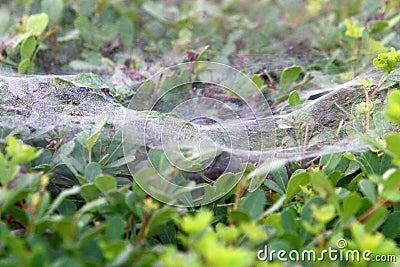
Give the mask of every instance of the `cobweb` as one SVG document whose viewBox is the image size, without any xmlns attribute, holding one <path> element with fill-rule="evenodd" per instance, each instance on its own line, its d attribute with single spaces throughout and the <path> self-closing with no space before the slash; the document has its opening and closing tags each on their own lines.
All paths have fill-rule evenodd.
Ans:
<svg viewBox="0 0 400 267">
<path fill-rule="evenodd" d="M 205 62 L 204 72 L 208 72 L 205 79 L 200 78 L 203 74 L 200 70 L 196 78 L 182 77 L 189 66 L 173 67 L 166 72 L 173 73 L 178 78 L 174 81 L 164 80 L 164 84 L 160 84 L 164 73 L 158 74 L 144 86 L 143 90 L 139 89 L 129 108 L 136 110 L 153 110 L 163 113 L 172 113 L 178 115 L 180 119 L 194 124 L 201 137 L 189 140 L 181 136 L 179 140 L 186 143 L 195 142 L 202 142 L 204 138 L 213 140 L 220 149 L 240 157 L 248 157 L 252 162 L 265 156 L 265 160 L 270 159 L 272 154 L 275 159 L 296 160 L 334 153 L 349 151 L 357 152 L 366 150 L 369 146 L 359 138 L 365 134 L 379 137 L 384 133 L 380 127 L 376 127 L 375 123 L 382 116 L 381 111 L 385 96 L 382 92 L 378 94 L 370 101 L 373 105 L 373 109 L 366 114 L 359 110 L 366 104 L 365 90 L 360 83 L 360 79 L 371 78 L 376 85 L 379 81 L 381 74 L 378 70 L 373 69 L 356 78 L 342 84 L 336 84 L 330 81 L 328 88 L 321 84 L 317 86 L 310 86 L 304 91 L 299 91 L 302 103 L 295 107 L 291 107 L 287 100 L 273 106 L 268 105 L 274 101 L 270 100 L 267 92 L 261 92 L 252 84 L 247 82 L 240 72 L 232 68 L 216 64 L 211 66 Z M 159 130 L 178 133 L 179 129 L 173 129 L 166 127 Z M 368 94 L 374 91 L 371 87 Z M 178 141 L 173 137 L 173 142 Z"/>
<path fill-rule="evenodd" d="M 372 69 L 349 81 L 341 84 L 334 81 L 322 82 L 326 77 L 319 77 L 304 90 L 299 90 L 300 104 L 292 107 L 283 95 L 281 103 L 276 103 L 271 90 L 261 91 L 246 74 L 232 67 L 218 63 L 208 62 L 190 62 L 172 66 L 158 73 L 144 83 L 137 90 L 128 107 L 124 122 L 124 152 L 137 151 L 136 147 L 141 144 L 151 150 L 146 159 L 155 171 L 136 180 L 147 193 L 166 203 L 173 203 L 166 197 L 180 191 L 182 184 L 170 178 L 175 169 L 186 175 L 189 179 L 198 180 L 196 174 L 210 182 L 221 174 L 226 192 L 237 182 L 240 176 L 225 178 L 231 173 L 244 173 L 247 163 L 255 164 L 262 173 L 259 178 L 253 176 L 249 190 L 255 190 L 263 181 L 276 162 L 312 159 L 328 154 L 348 152 L 360 152 L 368 150 L 368 144 L 363 141 L 363 137 L 382 138 L 394 127 L 383 118 L 382 112 L 386 95 L 383 89 L 370 100 L 369 95 L 373 92 L 382 75 L 378 70 Z M 149 112 L 139 126 L 136 115 L 138 111 Z M 374 86 L 364 89 L 359 79 L 368 79 Z M 207 203 L 223 195 L 214 195 L 202 200 L 202 204 Z M 190 195 L 190 199 L 202 194 L 207 186 Z M 131 174 L 137 172 L 137 163 L 130 163 Z M 168 162 L 167 167 L 160 168 L 160 162 Z"/>
<path fill-rule="evenodd" d="M 384 89 L 371 100 L 374 108 L 368 115 L 360 114 L 359 110 L 366 101 L 364 90 L 358 79 L 372 78 L 374 84 L 378 84 L 381 74 L 378 70 L 372 69 L 346 83 L 338 84 L 329 79 L 317 79 L 304 90 L 299 90 L 300 98 L 302 102 L 299 106 L 291 107 L 286 99 L 279 104 L 270 105 L 274 100 L 269 91 L 261 91 L 249 80 L 249 76 L 234 68 L 216 63 L 205 63 L 194 72 L 190 63 L 175 66 L 160 72 L 139 87 L 128 109 L 138 111 L 156 111 L 162 114 L 176 114 L 179 122 L 187 122 L 192 125 L 189 138 L 182 136 L 183 130 L 173 122 L 169 127 L 170 117 L 166 117 L 162 120 L 143 117 L 149 122 L 134 133 L 135 139 L 153 122 L 153 133 L 147 132 L 148 143 L 141 144 L 148 147 L 159 147 L 170 141 L 180 141 L 184 147 L 196 145 L 206 139 L 211 141 L 221 150 L 239 157 L 246 158 L 253 162 L 271 159 L 271 154 L 274 159 L 296 160 L 328 154 L 349 151 L 358 152 L 369 148 L 359 136 L 366 135 L 380 138 L 391 126 L 382 126 L 381 112 L 385 97 Z M 103 111 L 114 115 L 109 122 L 122 126 L 121 116 L 127 113 L 125 108 L 114 102 L 101 91 L 74 86 L 70 87 L 60 84 L 55 84 L 53 76 L 18 77 L 14 76 L 3 76 L 0 85 L 0 93 L 2 97 L 0 103 L 1 126 L 3 130 L 9 128 L 8 133 L 30 132 L 30 138 L 38 137 L 48 131 L 82 125 L 86 129 Z M 249 69 L 262 69 L 260 65 L 250 65 Z M 286 66 L 281 62 L 281 66 L 272 66 L 277 69 Z M 74 76 L 60 77 L 67 80 Z M 289 60 L 287 65 L 297 62 Z M 170 137 L 164 137 L 167 131 Z"/>
<path fill-rule="evenodd" d="M 382 74 L 377 69 L 371 69 L 358 77 L 341 84 L 330 78 L 320 75 L 303 90 L 298 90 L 301 103 L 293 108 L 284 95 L 280 103 L 275 102 L 277 92 L 272 89 L 262 91 L 252 81 L 249 74 L 224 64 L 209 62 L 189 62 L 164 69 L 135 88 L 135 93 L 128 107 L 123 107 L 102 90 L 83 87 L 66 81 L 73 80 L 74 76 L 35 76 L 31 77 L 3 76 L 0 80 L 0 135 L 18 134 L 28 139 L 48 138 L 50 133 L 71 132 L 70 141 L 79 130 L 88 131 L 103 113 L 110 113 L 109 123 L 122 129 L 124 155 L 137 159 L 127 164 L 131 174 L 147 193 L 166 203 L 176 204 L 177 194 L 183 194 L 187 205 L 205 204 L 221 197 L 234 186 L 245 170 L 247 162 L 256 165 L 259 169 L 270 170 L 275 162 L 311 159 L 327 154 L 347 152 L 360 152 L 368 149 L 368 144 L 363 141 L 363 136 L 381 138 L 394 127 L 383 118 L 382 111 L 386 94 L 383 89 L 368 102 L 374 107 L 366 112 L 366 93 L 359 79 L 370 79 L 373 84 L 378 84 Z M 176 169 L 191 181 L 205 178 L 210 184 L 200 188 L 182 187 L 182 179 L 170 180 L 170 176 Z M 248 188 L 255 190 L 265 178 L 264 174 Z M 153 166 L 155 173 L 150 172 L 138 179 L 141 170 L 148 171 L 145 166 Z M 369 95 L 374 90 L 373 86 L 367 90 Z M 209 189 L 215 178 L 215 188 Z M 217 190 L 218 186 L 223 188 L 222 192 Z"/>
</svg>

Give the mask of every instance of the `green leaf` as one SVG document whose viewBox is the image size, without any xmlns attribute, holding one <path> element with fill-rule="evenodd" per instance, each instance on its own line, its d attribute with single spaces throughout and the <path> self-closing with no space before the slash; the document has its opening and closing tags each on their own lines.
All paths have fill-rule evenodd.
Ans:
<svg viewBox="0 0 400 267">
<path fill-rule="evenodd" d="M 388 73 L 387 79 L 390 81 L 396 82 L 400 82 L 400 68 L 393 70 L 389 75 Z"/>
<path fill-rule="evenodd" d="M 63 0 L 42 0 L 41 5 L 42 11 L 47 14 L 48 14 L 49 18 L 49 23 L 50 25 L 58 23 L 59 20 L 61 19 L 62 13 L 64 6 Z"/>
<path fill-rule="evenodd" d="M 283 194 L 286 190 L 287 185 L 288 181 L 288 173 L 285 165 L 278 166 L 278 164 L 275 168 L 271 169 L 270 174 L 273 178 L 274 180 L 283 192 Z"/>
<path fill-rule="evenodd" d="M 82 196 L 85 200 L 87 202 L 94 201 L 94 200 L 99 198 L 101 192 L 95 184 L 85 184 L 81 186 L 81 192 L 80 192 Z"/>
<path fill-rule="evenodd" d="M 119 35 L 121 39 L 123 46 L 128 50 L 132 49 L 133 48 L 134 40 L 134 28 L 133 24 L 131 20 L 125 17 L 122 17 L 118 22 Z"/>
<path fill-rule="evenodd" d="M 203 47 L 198 50 L 198 55 L 196 60 L 199 61 L 201 61 L 203 58 L 206 52 L 210 46 L 208 45 L 207 45 Z"/>
<path fill-rule="evenodd" d="M 361 26 L 358 22 L 351 22 L 350 19 L 346 19 L 345 21 L 346 29 L 345 35 L 355 39 L 362 37 L 362 34 L 365 28 Z"/>
<path fill-rule="evenodd" d="M 136 159 L 135 155 L 126 155 L 128 156 L 119 159 L 113 162 L 106 165 L 105 168 L 113 168 L 120 167 L 134 161 Z"/>
<path fill-rule="evenodd" d="M 101 165 L 95 162 L 90 162 L 85 168 L 85 170 L 84 175 L 86 179 L 90 182 L 95 182 L 95 178 L 102 173 L 102 170 Z"/>
<path fill-rule="evenodd" d="M 29 254 L 29 265 L 27 266 L 45 266 L 46 264 L 47 252 L 44 246 L 43 245 L 39 245 L 33 247 Z"/>
<path fill-rule="evenodd" d="M 283 160 L 280 162 L 278 161 L 273 164 L 272 165 L 269 174 L 272 175 L 273 179 L 267 179 L 264 181 L 264 185 L 278 193 L 282 195 L 285 194 L 286 188 L 288 181 L 288 174 Z M 260 170 L 260 172 L 262 168 L 261 166 Z"/>
<path fill-rule="evenodd" d="M 15 219 L 16 220 L 24 226 L 26 227 L 28 224 L 29 219 L 30 215 L 25 209 L 21 208 L 16 205 L 14 205 L 7 208 L 7 213 L 12 215 Z M 0 198 L 0 204 L 1 202 L 1 196 Z M 1 239 L 1 234 L 0 237 Z"/>
<path fill-rule="evenodd" d="M 77 211 L 77 207 L 74 201 L 67 199 L 65 199 L 59 206 L 57 209 L 58 213 L 65 216 L 73 216 L 76 211 Z"/>
<path fill-rule="evenodd" d="M 239 210 L 234 210 L 230 212 L 229 211 L 228 218 L 229 222 L 236 223 L 242 222 L 246 222 L 251 221 L 251 219 L 250 215 L 246 212 Z"/>
<path fill-rule="evenodd" d="M 305 172 L 301 172 L 294 175 L 289 180 L 286 192 L 286 198 L 285 203 L 286 203 L 292 200 L 295 195 L 301 190 L 300 186 L 302 186 L 306 185 L 309 181 L 309 173 Z"/>
<path fill-rule="evenodd" d="M 383 42 L 375 40 L 374 38 L 368 38 L 367 43 L 367 49 L 361 49 L 361 54 L 371 54 L 375 55 L 386 52 L 390 49 L 384 45 Z"/>
<path fill-rule="evenodd" d="M 214 184 L 214 188 L 215 192 L 212 196 L 211 200 L 215 200 L 227 194 L 236 184 L 240 178 L 240 173 L 236 175 L 231 173 L 223 173 L 217 180 Z M 206 198 L 206 197 L 207 196 L 203 197 Z M 203 201 L 205 200 L 204 198 Z"/>
<path fill-rule="evenodd" d="M 107 227 L 105 233 L 105 238 L 108 240 L 116 240 L 120 239 L 123 235 L 125 231 L 126 225 L 126 223 L 122 216 L 122 213 L 121 215 L 117 215 L 113 216 L 112 217 L 107 219 Z"/>
<path fill-rule="evenodd" d="M 247 177 L 251 179 L 250 184 L 247 191 L 251 192 L 255 191 L 263 182 L 267 183 L 267 186 L 274 186 L 274 190 L 279 190 L 280 193 L 283 194 L 285 188 L 280 188 L 278 184 L 274 183 L 273 182 L 274 185 L 266 180 L 266 176 L 270 173 L 281 168 L 283 168 L 287 161 L 285 160 L 277 160 L 272 162 L 267 162 L 258 167 L 254 170 L 251 171 L 247 176 Z"/>
<path fill-rule="evenodd" d="M 175 226 L 172 224 L 168 224 L 164 226 L 166 227 L 162 227 L 160 233 L 158 233 L 158 236 L 163 244 L 171 244 L 175 246 L 177 246 L 177 242 L 176 231 Z"/>
<path fill-rule="evenodd" d="M 247 193 L 245 198 L 241 201 L 239 208 L 241 210 L 248 213 L 253 220 L 258 220 L 260 217 L 264 209 L 267 200 L 265 194 L 266 193 L 262 190 L 257 190 L 255 191 L 250 193 L 250 192 Z"/>
<path fill-rule="evenodd" d="M 91 135 L 89 137 L 86 141 L 86 146 L 88 151 L 91 152 L 93 148 L 93 147 L 96 143 L 99 138 L 99 137 L 101 133 L 101 131 L 97 131 L 99 132 L 95 132 Z"/>
<path fill-rule="evenodd" d="M 289 94 L 289 96 L 288 100 L 291 107 L 295 107 L 300 104 L 300 97 L 299 93 L 295 90 L 293 91 Z"/>
<path fill-rule="evenodd" d="M 67 81 L 74 83 L 73 84 L 80 87 L 85 87 L 95 89 L 102 89 L 106 88 L 111 89 L 113 88 L 113 84 L 99 75 L 98 74 L 90 73 L 82 73 L 77 75 L 72 79 Z"/>
<path fill-rule="evenodd" d="M 195 235 L 206 229 L 212 222 L 213 218 L 213 213 L 209 210 L 205 209 L 201 209 L 198 211 L 193 215 L 186 214 L 180 221 L 180 225 L 181 229 L 190 235 Z"/>
<path fill-rule="evenodd" d="M 115 178 L 110 175 L 103 175 L 101 176 L 97 176 L 95 179 L 95 183 L 96 185 L 101 191 L 106 192 L 113 190 L 117 188 L 117 182 Z"/>
<path fill-rule="evenodd" d="M 395 157 L 400 159 L 400 133 L 392 133 L 385 137 L 386 144 L 388 149 L 393 153 Z"/>
<path fill-rule="evenodd" d="M 314 205 L 321 206 L 327 204 L 325 200 L 318 196 L 317 196 L 307 200 L 307 201 L 304 205 L 301 210 L 301 217 L 302 223 L 301 238 L 302 244 L 304 244 L 308 242 L 312 237 L 312 233 L 308 232 L 304 226 L 305 221 L 311 225 L 313 225 L 316 221 L 316 220 L 312 215 L 312 211 L 311 206 Z"/>
<path fill-rule="evenodd" d="M 376 21 L 371 21 L 368 25 L 368 29 L 371 31 L 375 32 L 379 32 L 385 29 L 389 26 L 389 23 L 387 21 L 383 20 L 380 20 Z"/>
<path fill-rule="evenodd" d="M 400 185 L 400 171 L 395 171 L 389 175 L 389 177 L 388 178 L 386 174 L 384 175 L 385 179 L 384 178 L 383 182 L 384 189 L 381 195 L 386 197 L 389 201 L 398 202 L 400 201 L 399 187 Z M 392 168 L 391 170 L 388 170 L 388 172 L 392 172 Z"/>
<path fill-rule="evenodd" d="M 271 206 L 265 211 L 264 211 L 262 216 L 263 218 L 269 216 L 274 213 L 278 211 L 282 206 L 286 198 L 286 195 L 284 194 L 282 195 L 281 195 L 279 199 Z"/>
<path fill-rule="evenodd" d="M 77 217 L 79 217 L 86 213 L 87 212 L 92 212 L 96 211 L 101 208 L 107 204 L 107 200 L 104 198 L 98 198 L 98 199 L 88 202 L 82 206 L 76 214 Z"/>
<path fill-rule="evenodd" d="M 6 149 L 7 153 L 11 156 L 11 162 L 18 164 L 21 163 L 27 163 L 33 160 L 38 157 L 41 153 L 41 151 L 35 151 L 35 148 L 25 144 L 21 142 L 23 141 L 18 140 L 13 136 L 9 136 L 7 139 L 8 144 Z"/>
<path fill-rule="evenodd" d="M 355 157 L 355 161 L 359 164 L 361 168 L 367 176 L 370 176 L 376 174 L 381 175 L 380 170 L 381 172 L 381 166 L 379 158 L 377 154 L 377 153 L 370 151 L 362 153 L 360 155 Z"/>
<path fill-rule="evenodd" d="M 387 102 L 388 102 L 385 109 L 384 114 L 390 121 L 398 125 L 400 125 L 400 91 L 398 90 L 394 90 L 389 93 L 389 94 L 387 98 Z"/>
<path fill-rule="evenodd" d="M 23 74 L 33 74 L 34 72 L 34 68 L 35 68 L 34 64 L 30 59 L 26 58 L 19 63 L 18 68 L 18 73 Z"/>
<path fill-rule="evenodd" d="M 293 66 L 285 69 L 283 71 L 280 77 L 280 88 L 279 90 L 281 94 L 285 94 L 290 90 L 290 86 L 297 80 L 302 72 L 302 68 L 299 66 Z"/>
<path fill-rule="evenodd" d="M 373 204 L 377 202 L 377 196 L 376 191 L 375 184 L 370 181 L 366 179 L 362 179 L 359 183 L 360 189 L 361 191 Z"/>
<path fill-rule="evenodd" d="M 281 212 L 280 222 L 282 226 L 282 230 L 286 233 L 298 233 L 299 227 L 298 223 L 296 221 L 298 215 L 296 211 L 293 207 L 291 207 Z"/>
<path fill-rule="evenodd" d="M 94 32 L 91 24 L 87 16 L 80 16 L 75 19 L 74 24 L 75 28 L 78 29 L 81 37 L 86 43 L 97 45 L 96 42 L 96 38 L 94 38 Z"/>
<path fill-rule="evenodd" d="M 370 232 L 375 232 L 385 221 L 389 213 L 387 209 L 384 207 L 380 207 L 376 210 L 370 215 L 368 217 L 364 222 L 365 229 Z"/>
<path fill-rule="evenodd" d="M 68 158 L 73 151 L 75 147 L 75 142 L 72 140 L 62 145 L 61 146 L 55 153 L 53 156 L 52 162 L 50 162 L 54 165 L 56 165 L 62 162 L 64 158 L 65 159 Z"/>
<path fill-rule="evenodd" d="M 388 170 L 392 168 L 395 168 L 395 166 L 392 161 L 393 161 L 393 159 L 391 155 L 388 154 L 390 153 L 385 153 L 387 154 L 384 154 L 381 160 L 380 169 L 379 174 L 383 174 L 382 175 Z"/>
<path fill-rule="evenodd" d="M 396 51 L 395 47 L 391 47 L 389 52 L 378 54 L 377 58 L 373 59 L 373 64 L 378 67 L 384 72 L 388 75 L 389 74 L 398 67 L 398 63 L 400 62 L 400 51 Z"/>
<path fill-rule="evenodd" d="M 96 122 L 92 130 L 90 135 L 86 140 L 86 146 L 89 152 L 91 152 L 93 147 L 97 141 L 103 129 L 103 128 L 107 122 L 108 121 L 109 115 L 108 113 L 102 113 L 99 118 Z"/>
<path fill-rule="evenodd" d="M 389 132 L 390 134 L 391 125 L 390 121 L 384 116 L 384 112 L 379 112 L 375 114 L 374 113 L 373 121 L 374 127 L 375 125 L 375 130 L 378 136 L 386 136 Z"/>
<path fill-rule="evenodd" d="M 162 150 L 158 149 L 150 149 L 148 153 L 148 156 L 150 161 L 156 170 L 160 172 L 161 175 L 166 175 L 169 171 L 173 167 L 165 154 Z"/>
<path fill-rule="evenodd" d="M 321 158 L 319 164 L 325 167 L 323 169 L 327 175 L 329 175 L 335 171 L 345 172 L 349 165 L 349 161 L 347 158 L 343 157 L 343 154 L 339 153 L 336 153 L 332 154 L 321 156 Z"/>
<path fill-rule="evenodd" d="M 350 194 L 343 200 L 342 217 L 343 222 L 347 222 L 350 218 L 356 215 L 361 206 L 361 197 L 355 192 L 354 192 Z"/>
<path fill-rule="evenodd" d="M 141 197 L 140 197 L 132 192 L 130 192 L 126 195 L 125 200 L 125 202 L 130 211 L 134 213 L 139 219 L 143 220 L 143 209 L 137 204 L 141 201 Z"/>
<path fill-rule="evenodd" d="M 33 36 L 29 36 L 28 38 L 24 39 L 22 43 L 20 48 L 20 52 L 21 60 L 27 59 L 32 60 L 33 60 L 35 54 L 38 46 L 39 44 L 35 37 Z"/>
<path fill-rule="evenodd" d="M 177 214 L 176 210 L 173 209 L 169 207 L 164 207 L 166 208 L 160 209 L 155 211 L 150 219 L 148 227 L 149 235 L 150 236 L 155 233 L 156 229 L 160 227 L 162 225 L 164 225 L 169 221 L 174 218 Z"/>
<path fill-rule="evenodd" d="M 39 14 L 31 15 L 28 19 L 26 24 L 27 30 L 31 32 L 32 35 L 37 36 L 41 35 L 48 25 L 49 19 L 48 15 L 45 13 L 41 13 Z"/>
<path fill-rule="evenodd" d="M 109 113 L 105 112 L 106 113 L 102 113 L 97 120 L 94 127 L 93 128 L 91 132 L 94 133 L 96 133 L 102 130 L 103 130 L 104 125 L 107 123 L 109 117 Z"/>
<path fill-rule="evenodd" d="M 400 213 L 399 211 L 395 211 L 397 212 L 394 212 L 388 216 L 383 226 L 382 233 L 388 238 L 394 239 L 395 238 L 399 236 L 400 236 L 400 226 L 399 228 L 400 222 Z"/>
<path fill-rule="evenodd" d="M 335 213 L 335 208 L 334 206 L 330 204 L 326 204 L 321 206 L 313 205 L 311 207 L 313 217 L 319 222 L 325 225 L 329 222 L 336 216 Z"/>
<path fill-rule="evenodd" d="M 336 209 L 336 210 L 340 212 L 340 208 L 337 196 L 331 181 L 328 178 L 322 171 L 315 171 L 310 173 L 310 181 L 312 184 L 314 188 L 319 194 L 320 196 L 328 201 L 328 203 L 333 205 Z"/>
<path fill-rule="evenodd" d="M 260 76 L 261 75 L 253 75 L 251 79 L 253 82 L 254 83 L 255 83 L 258 88 L 260 88 L 264 85 L 264 81 L 263 80 Z"/>
<path fill-rule="evenodd" d="M 43 149 L 42 152 L 39 157 L 38 157 L 31 162 L 33 168 L 35 169 L 39 169 L 47 167 L 50 167 L 53 155 L 51 151 L 47 149 Z"/>
<path fill-rule="evenodd" d="M 80 187 L 76 186 L 72 186 L 74 187 L 65 190 L 60 193 L 55 200 L 54 199 L 49 209 L 47 210 L 46 215 L 41 218 L 42 219 L 43 219 L 48 216 L 52 215 L 52 214 L 67 197 L 73 195 L 78 194 L 80 191 Z"/>
</svg>

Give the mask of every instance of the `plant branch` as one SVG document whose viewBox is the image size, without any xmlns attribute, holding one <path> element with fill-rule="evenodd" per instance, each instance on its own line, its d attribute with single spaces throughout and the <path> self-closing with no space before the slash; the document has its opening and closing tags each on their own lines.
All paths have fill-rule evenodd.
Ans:
<svg viewBox="0 0 400 267">
<path fill-rule="evenodd" d="M 368 218 L 370 216 L 379 208 L 384 205 L 387 201 L 387 200 L 388 199 L 384 198 L 375 204 L 368 210 L 360 216 L 357 219 L 358 222 L 362 222 Z"/>
<path fill-rule="evenodd" d="M 372 93 L 371 94 L 370 96 L 369 94 L 369 99 L 372 99 L 376 94 L 382 86 L 386 80 L 387 78 L 386 74 L 384 77 L 382 77 L 379 83 Z"/>
</svg>

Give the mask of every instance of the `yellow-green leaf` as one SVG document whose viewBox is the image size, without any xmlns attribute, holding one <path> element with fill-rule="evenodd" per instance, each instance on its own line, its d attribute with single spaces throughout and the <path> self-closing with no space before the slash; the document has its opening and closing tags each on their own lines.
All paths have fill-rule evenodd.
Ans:
<svg viewBox="0 0 400 267">
<path fill-rule="evenodd" d="M 43 33 L 47 26 L 49 21 L 49 18 L 47 14 L 45 13 L 41 13 L 39 14 L 31 15 L 28 19 L 26 24 L 27 30 L 31 32 L 32 35 L 37 36 L 38 36 Z"/>
<path fill-rule="evenodd" d="M 29 36 L 28 38 L 24 39 L 21 45 L 20 50 L 20 56 L 22 60 L 27 59 L 32 59 L 35 53 L 38 46 L 38 42 L 34 36 Z"/>
</svg>

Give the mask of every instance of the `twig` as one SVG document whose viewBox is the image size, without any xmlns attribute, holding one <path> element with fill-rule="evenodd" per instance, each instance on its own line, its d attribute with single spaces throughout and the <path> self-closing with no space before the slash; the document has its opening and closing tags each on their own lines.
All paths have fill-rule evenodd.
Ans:
<svg viewBox="0 0 400 267">
<path fill-rule="evenodd" d="M 305 163 L 305 167 L 307 168 L 311 166 L 313 162 L 319 159 L 321 157 L 319 156 L 316 157 Z"/>
<path fill-rule="evenodd" d="M 368 210 L 360 216 L 357 219 L 358 222 L 361 222 L 365 220 L 371 215 L 379 208 L 384 205 L 387 201 L 387 198 L 383 198 Z"/>
<path fill-rule="evenodd" d="M 144 212 L 144 217 L 140 230 L 138 234 L 137 241 L 136 239 L 135 245 L 140 245 L 145 239 L 147 235 L 148 231 L 147 227 L 151 217 L 151 213 L 147 212 Z"/>
<path fill-rule="evenodd" d="M 369 99 L 372 99 L 382 86 L 384 82 L 385 82 L 387 77 L 385 75 L 380 81 L 376 88 L 374 90 L 371 94 L 370 96 L 369 94 Z"/>
<path fill-rule="evenodd" d="M 37 216 L 41 207 L 48 183 L 49 183 L 49 178 L 46 174 L 41 177 L 41 183 L 38 195 L 33 195 L 32 200 L 32 210 L 31 215 L 29 219 L 28 225 L 26 229 L 26 239 L 29 239 L 34 231 L 36 222 Z"/>
<path fill-rule="evenodd" d="M 16 63 L 1 57 L 0 58 L 0 62 L 7 64 L 14 67 L 18 67 L 18 63 L 17 65 Z"/>
<path fill-rule="evenodd" d="M 302 81 L 295 86 L 293 87 L 292 91 L 297 90 L 304 86 L 312 80 L 314 79 L 314 76 L 313 76 L 309 74 L 302 80 Z"/>
<path fill-rule="evenodd" d="M 304 127 L 306 127 L 304 136 L 303 149 L 302 154 L 303 152 L 303 157 L 306 152 L 308 145 L 309 132 L 310 128 L 310 124 L 306 124 L 306 126 Z M 305 167 L 304 159 L 302 159 L 300 162 L 301 166 L 304 167 Z"/>
<path fill-rule="evenodd" d="M 245 191 L 246 187 L 243 183 L 243 179 L 240 179 L 239 183 L 238 183 L 236 192 L 235 197 L 233 209 L 236 210 L 238 209 L 241 196 L 242 196 L 244 191 Z"/>
</svg>

